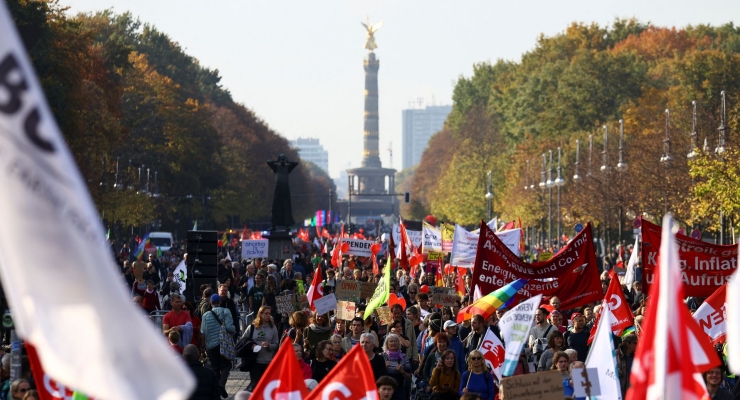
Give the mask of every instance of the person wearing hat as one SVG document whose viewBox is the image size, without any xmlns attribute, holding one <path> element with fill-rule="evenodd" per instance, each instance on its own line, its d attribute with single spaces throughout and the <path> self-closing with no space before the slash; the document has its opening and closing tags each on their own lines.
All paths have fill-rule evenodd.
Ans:
<svg viewBox="0 0 740 400">
<path fill-rule="evenodd" d="M 221 307 L 222 298 L 217 294 L 213 294 L 210 298 L 211 310 L 204 314 L 201 326 L 201 332 L 204 336 L 206 351 L 211 367 L 219 378 L 219 384 L 221 388 L 221 393 L 223 397 L 228 397 L 225 387 L 231 367 L 231 361 L 222 356 L 220 350 L 220 328 L 222 324 L 228 333 L 233 334 L 236 332 L 231 313 L 228 309 Z"/>
<path fill-rule="evenodd" d="M 448 348 L 455 352 L 457 362 L 458 366 L 458 371 L 464 371 L 466 366 L 465 361 L 465 348 L 457 334 L 457 325 L 453 320 L 448 320 L 443 324 L 443 328 L 449 339 L 449 343 Z"/>
<path fill-rule="evenodd" d="M 586 322 L 585 321 L 585 317 L 581 314 L 576 312 L 571 317 L 573 324 L 572 330 L 568 330 L 564 335 L 565 346 L 576 351 L 578 355 L 578 360 L 584 363 L 589 349 L 588 343 L 588 339 L 590 335 L 589 331 L 585 329 Z"/>
</svg>

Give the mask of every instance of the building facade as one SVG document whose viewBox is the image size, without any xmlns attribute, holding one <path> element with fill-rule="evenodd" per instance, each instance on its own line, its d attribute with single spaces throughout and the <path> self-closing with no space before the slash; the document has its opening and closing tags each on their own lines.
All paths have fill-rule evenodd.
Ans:
<svg viewBox="0 0 740 400">
<path fill-rule="evenodd" d="M 407 109 L 402 111 L 402 149 L 403 154 L 402 161 L 402 168 L 406 169 L 418 164 L 421 160 L 422 155 L 427 146 L 431 136 L 442 129 L 445 121 L 452 109 L 452 106 L 428 106 L 422 109 Z"/>
<path fill-rule="evenodd" d="M 298 150 L 301 160 L 309 161 L 315 164 L 329 175 L 328 151 L 326 151 L 320 143 L 319 139 L 309 138 L 298 138 L 298 139 L 290 141 L 290 146 Z"/>
</svg>

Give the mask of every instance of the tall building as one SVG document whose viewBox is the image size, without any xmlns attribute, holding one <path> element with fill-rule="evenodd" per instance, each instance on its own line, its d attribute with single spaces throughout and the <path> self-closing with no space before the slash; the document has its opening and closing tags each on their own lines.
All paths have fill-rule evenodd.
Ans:
<svg viewBox="0 0 740 400">
<path fill-rule="evenodd" d="M 403 123 L 402 136 L 402 148 L 403 155 L 402 168 L 406 169 L 418 164 L 421 160 L 422 155 L 427 146 L 431 136 L 442 129 L 445 121 L 452 109 L 452 106 L 428 106 L 422 109 L 408 109 L 402 111 L 402 119 Z"/>
<path fill-rule="evenodd" d="M 323 148 L 318 139 L 310 138 L 298 138 L 298 139 L 290 141 L 290 146 L 298 150 L 301 160 L 309 161 L 315 164 L 329 175 L 328 152 Z"/>
</svg>

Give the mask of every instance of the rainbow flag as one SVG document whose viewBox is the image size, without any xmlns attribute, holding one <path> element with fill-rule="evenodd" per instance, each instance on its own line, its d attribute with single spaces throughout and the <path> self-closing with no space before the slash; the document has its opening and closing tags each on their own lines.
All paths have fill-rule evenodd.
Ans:
<svg viewBox="0 0 740 400">
<path fill-rule="evenodd" d="M 142 260 L 142 258 L 144 254 L 144 249 L 147 247 L 151 247 L 151 245 L 149 237 L 149 233 L 147 233 L 141 241 L 138 246 L 134 254 L 137 260 Z"/>
<path fill-rule="evenodd" d="M 457 317 L 457 322 L 459 323 L 472 318 L 474 315 L 479 314 L 485 319 L 489 318 L 495 311 L 505 304 L 523 287 L 528 283 L 528 279 L 518 279 L 477 300 L 472 304 L 460 310 Z"/>
<path fill-rule="evenodd" d="M 630 334 L 635 334 L 636 332 L 634 325 L 625 329 L 624 330 L 621 335 L 622 338 Z"/>
</svg>

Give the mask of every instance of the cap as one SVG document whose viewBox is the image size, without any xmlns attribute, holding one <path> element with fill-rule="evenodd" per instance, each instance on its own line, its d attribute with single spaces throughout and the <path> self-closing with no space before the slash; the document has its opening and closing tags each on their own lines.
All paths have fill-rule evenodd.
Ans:
<svg viewBox="0 0 740 400">
<path fill-rule="evenodd" d="M 435 319 L 430 321 L 430 329 L 431 329 L 438 332 L 440 331 L 441 320 L 437 319 Z"/>
<path fill-rule="evenodd" d="M 213 303 L 220 303 L 221 301 L 221 297 L 217 294 L 213 294 L 210 298 L 210 302 Z"/>
<path fill-rule="evenodd" d="M 449 320 L 444 323 L 444 328 L 445 330 L 451 327 L 457 327 L 457 325 L 454 321 L 450 320 Z"/>
<path fill-rule="evenodd" d="M 576 317 L 583 316 L 581 313 L 576 312 L 571 315 L 571 321 L 574 321 Z"/>
</svg>

